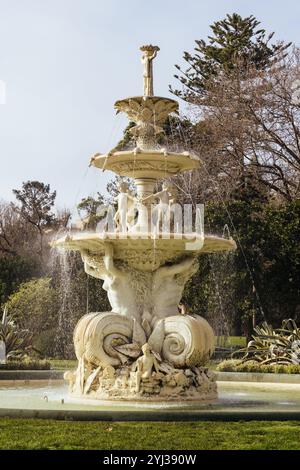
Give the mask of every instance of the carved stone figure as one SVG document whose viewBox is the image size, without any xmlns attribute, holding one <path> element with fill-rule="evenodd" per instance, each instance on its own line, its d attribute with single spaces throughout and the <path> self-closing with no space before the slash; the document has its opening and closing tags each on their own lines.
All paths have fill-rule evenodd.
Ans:
<svg viewBox="0 0 300 470">
<path fill-rule="evenodd" d="M 117 231 L 125 233 L 130 227 L 134 219 L 134 215 L 135 199 L 129 190 L 129 185 L 125 182 L 121 182 L 118 187 L 119 193 L 115 200 L 118 206 L 117 211 L 114 218 L 114 223 L 115 221 L 117 227 Z"/>
<path fill-rule="evenodd" d="M 108 298 L 113 312 L 130 317 L 134 317 L 141 322 L 143 313 L 146 311 L 151 312 L 153 322 L 160 318 L 178 314 L 178 305 L 180 302 L 185 283 L 197 270 L 198 264 L 194 257 L 189 257 L 175 264 L 167 265 L 159 268 L 153 273 L 142 273 L 122 264 L 121 267 L 117 267 L 113 259 L 113 248 L 111 243 L 105 242 L 105 253 L 103 257 L 95 256 L 83 249 L 81 252 L 84 263 L 85 271 L 92 276 L 104 280 L 103 287 L 107 292 Z"/>
<path fill-rule="evenodd" d="M 155 357 L 151 352 L 149 344 L 145 343 L 142 347 L 142 351 L 143 355 L 139 357 L 134 365 L 132 370 L 135 371 L 136 369 L 136 392 L 139 392 L 140 388 L 140 384 L 142 379 L 150 379 L 151 375 L 154 368 L 156 372 L 159 372 L 159 366 L 157 361 Z"/>
<path fill-rule="evenodd" d="M 148 46 L 143 46 L 139 49 L 143 52 L 142 59 L 142 63 L 144 67 L 143 75 L 144 81 L 144 96 L 153 96 L 153 68 L 152 63 L 157 54 L 159 50 L 159 46 L 146 45 Z"/>
<path fill-rule="evenodd" d="M 115 264 L 113 258 L 113 247 L 108 241 L 105 245 L 105 253 L 102 259 L 99 257 L 94 257 L 84 250 L 81 252 L 84 263 L 85 271 L 92 276 L 104 280 L 103 289 L 107 291 L 108 298 L 113 311 L 122 315 L 139 318 L 139 315 L 135 293 L 131 287 L 130 282 L 130 273 L 126 270 L 119 269 Z"/>
<path fill-rule="evenodd" d="M 103 372 L 103 376 L 101 376 L 105 379 L 113 379 L 115 376 L 115 369 L 111 366 L 110 365 L 106 367 Z"/>
<path fill-rule="evenodd" d="M 167 182 L 164 182 L 162 186 L 162 190 L 154 194 L 144 198 L 142 202 L 154 202 L 158 200 L 158 203 L 155 207 L 153 212 L 154 222 L 154 229 L 156 232 L 163 231 L 169 231 L 170 229 L 171 209 L 170 205 L 174 200 L 174 193 L 170 190 L 174 188 Z"/>
<path fill-rule="evenodd" d="M 157 269 L 153 276 L 152 298 L 153 306 L 153 317 L 157 319 L 178 314 L 178 309 L 186 281 L 198 270 L 198 261 L 193 257 L 188 257 L 177 263 L 161 267 Z"/>
</svg>

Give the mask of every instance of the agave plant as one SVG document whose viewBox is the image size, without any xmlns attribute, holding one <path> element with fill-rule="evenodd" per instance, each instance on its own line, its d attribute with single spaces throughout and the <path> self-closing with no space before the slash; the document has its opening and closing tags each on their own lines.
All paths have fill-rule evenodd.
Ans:
<svg viewBox="0 0 300 470">
<path fill-rule="evenodd" d="M 8 315 L 7 309 L 5 306 L 3 313 L 2 319 L 0 323 L 0 340 L 4 342 L 6 351 L 7 358 L 18 357 L 22 356 L 30 347 L 32 338 L 32 334 L 26 329 L 20 329 L 13 319 L 13 318 Z"/>
<path fill-rule="evenodd" d="M 255 361 L 264 364 L 276 365 L 277 364 L 300 364 L 300 328 L 298 328 L 294 320 L 288 319 L 283 321 L 281 327 L 276 329 L 266 322 L 263 322 L 261 326 L 254 329 L 255 333 L 252 337 L 253 339 L 248 343 L 247 347 L 236 352 L 240 354 L 243 353 L 242 362 Z"/>
</svg>

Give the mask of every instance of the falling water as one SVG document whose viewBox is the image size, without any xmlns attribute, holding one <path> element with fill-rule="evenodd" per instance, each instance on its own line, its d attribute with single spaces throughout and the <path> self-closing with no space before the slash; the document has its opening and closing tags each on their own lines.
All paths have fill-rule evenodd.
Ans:
<svg viewBox="0 0 300 470">
<path fill-rule="evenodd" d="M 226 238 L 226 235 L 229 240 L 230 238 L 230 232 L 228 224 L 225 224 L 223 228 L 223 230 L 222 237 L 225 238 Z"/>
<path fill-rule="evenodd" d="M 208 320 L 214 325 L 216 335 L 227 336 L 231 330 L 230 317 L 234 307 L 234 287 L 227 284 L 226 278 L 230 277 L 229 273 L 235 273 L 236 269 L 234 259 L 234 254 L 209 254 L 209 261 L 211 272 L 212 280 L 215 286 L 215 292 L 209 302 L 211 313 Z M 203 168 L 206 173 L 208 178 L 215 184 L 219 200 L 223 204 L 227 214 L 230 225 L 234 232 L 234 237 L 237 241 L 238 246 L 244 259 L 245 265 L 249 275 L 252 288 L 260 312 L 264 318 L 264 312 L 258 291 L 255 285 L 253 273 L 250 267 L 245 253 L 230 213 L 227 206 L 222 197 L 218 186 L 211 176 L 203 161 Z M 186 149 L 190 147 L 186 133 L 179 120 L 178 127 L 180 139 L 184 144 Z M 225 224 L 223 231 L 223 237 L 230 238 L 229 224 Z M 193 197 L 187 186 L 187 191 L 183 191 L 183 187 L 178 186 L 179 190 L 184 192 L 186 196 L 189 196 L 194 205 Z M 172 122 L 170 120 L 171 131 L 173 136 L 174 131 Z M 183 183 L 186 183 L 186 178 L 183 178 Z"/>
<path fill-rule="evenodd" d="M 55 356 L 63 358 L 72 358 L 74 354 L 73 350 L 72 333 L 75 325 L 78 319 L 78 310 L 81 314 L 85 313 L 81 305 L 87 302 L 86 297 L 86 293 L 83 293 L 83 298 L 82 298 L 74 293 L 74 277 L 76 277 L 75 268 L 77 254 L 72 252 L 63 251 L 56 248 L 51 251 L 52 275 L 58 293 L 59 301 L 58 323 L 56 332 L 56 336 L 54 340 L 55 346 Z"/>
<path fill-rule="evenodd" d="M 223 253 L 209 254 L 208 256 L 210 269 L 210 276 L 212 281 L 213 289 L 209 296 L 208 303 L 207 318 L 213 328 L 218 340 L 218 346 L 224 346 L 234 326 L 231 320 L 235 317 L 234 313 L 235 309 L 235 299 L 234 286 L 232 280 L 236 269 L 235 264 L 234 255 L 231 253 Z"/>
</svg>

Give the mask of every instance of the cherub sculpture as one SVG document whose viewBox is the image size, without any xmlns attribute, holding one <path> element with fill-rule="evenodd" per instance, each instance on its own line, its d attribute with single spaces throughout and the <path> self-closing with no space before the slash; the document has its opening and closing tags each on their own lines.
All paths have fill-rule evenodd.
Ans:
<svg viewBox="0 0 300 470">
<path fill-rule="evenodd" d="M 117 211 L 114 217 L 114 221 L 118 230 L 116 231 L 125 233 L 130 228 L 133 223 L 135 215 L 135 199 L 132 195 L 131 191 L 129 189 L 129 185 L 125 182 L 121 182 L 118 186 L 119 193 L 115 200 L 118 206 Z"/>
<path fill-rule="evenodd" d="M 153 369 L 158 373 L 160 369 L 159 370 L 159 365 L 155 357 L 151 352 L 149 344 L 145 343 L 142 347 L 143 356 L 140 356 L 134 364 L 133 367 L 133 372 L 136 371 L 136 392 L 140 392 L 140 385 L 142 379 L 148 379 L 151 377 Z"/>
<path fill-rule="evenodd" d="M 155 207 L 153 212 L 154 220 L 154 225 L 155 231 L 159 232 L 160 230 L 165 231 L 170 230 L 170 221 L 171 205 L 174 200 L 174 192 L 173 187 L 169 182 L 164 182 L 162 186 L 162 190 L 143 199 L 142 198 L 142 202 L 154 202 L 158 200 L 158 203 Z"/>
</svg>

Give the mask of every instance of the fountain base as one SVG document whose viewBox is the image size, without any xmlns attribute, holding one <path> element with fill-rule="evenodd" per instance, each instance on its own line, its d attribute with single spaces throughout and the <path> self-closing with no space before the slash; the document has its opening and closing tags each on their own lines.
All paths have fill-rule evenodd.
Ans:
<svg viewBox="0 0 300 470">
<path fill-rule="evenodd" d="M 171 373 L 153 372 L 149 378 L 138 378 L 138 372 L 132 372 L 129 367 L 120 367 L 122 368 L 112 370 L 107 368 L 97 374 L 97 379 L 93 381 L 88 390 L 82 392 L 75 386 L 70 384 L 70 392 L 72 396 L 86 398 L 101 400 L 117 401 L 121 400 L 126 401 L 169 401 L 178 402 L 191 400 L 201 402 L 213 402 L 218 398 L 217 391 L 216 377 L 214 373 L 207 368 L 203 367 L 181 370 L 175 370 Z M 67 372 L 65 376 L 70 377 L 70 372 Z"/>
<path fill-rule="evenodd" d="M 74 333 L 75 352 L 78 359 L 77 371 L 67 371 L 63 377 L 69 382 L 69 390 L 72 396 L 102 400 L 159 401 L 180 401 L 193 400 L 209 402 L 217 399 L 216 375 L 204 365 L 213 349 L 214 341 L 212 329 L 204 319 L 197 315 L 177 315 L 159 320 L 147 334 L 137 320 L 111 312 L 96 312 L 85 315 L 78 323 Z"/>
</svg>

